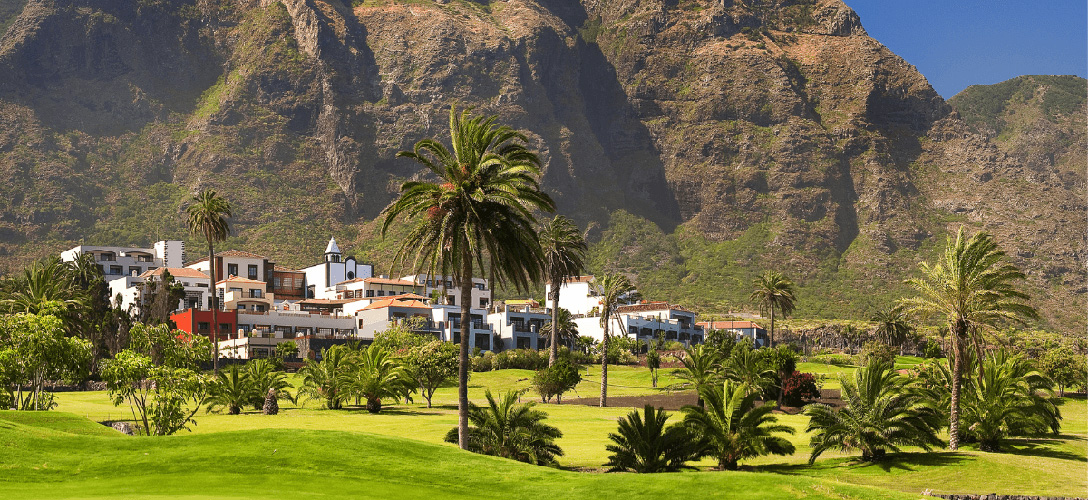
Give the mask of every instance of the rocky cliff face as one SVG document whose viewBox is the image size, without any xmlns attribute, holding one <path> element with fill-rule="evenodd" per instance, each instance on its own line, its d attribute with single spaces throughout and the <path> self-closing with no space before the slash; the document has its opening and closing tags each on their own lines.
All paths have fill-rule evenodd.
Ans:
<svg viewBox="0 0 1088 500">
<path fill-rule="evenodd" d="M 1025 270 L 1052 326 L 1083 328 L 1086 234 L 1084 100 L 1027 124 L 986 130 L 939 97 L 915 68 L 866 35 L 857 15 L 838 0 L 760 1 L 702 0 L 452 0 L 448 2 L 375 0 L 134 1 L 103 8 L 98 2 L 30 0 L 0 40 L 0 174 L 12 180 L 0 202 L 0 247 L 10 268 L 78 240 L 137 243 L 183 233 L 179 211 L 192 189 L 214 186 L 238 205 L 238 239 L 228 243 L 271 254 L 291 265 L 315 259 L 328 232 L 355 242 L 367 258 L 382 261 L 390 244 L 372 241 L 369 222 L 392 197 L 399 182 L 418 173 L 416 166 L 393 156 L 421 138 L 444 135 L 449 105 L 472 106 L 526 132 L 545 163 L 544 183 L 566 214 L 607 225 L 613 212 L 622 209 L 669 240 L 649 266 L 625 262 L 624 256 L 639 255 L 640 240 L 606 232 L 604 241 L 623 243 L 599 251 L 600 263 L 636 269 L 670 296 L 710 307 L 741 306 L 746 280 L 761 268 L 780 268 L 801 282 L 813 314 L 859 314 L 902 291 L 899 283 L 960 224 L 991 230 Z M 1047 83 L 1034 82 L 1032 97 L 1001 109 L 1034 110 L 1046 101 Z"/>
</svg>

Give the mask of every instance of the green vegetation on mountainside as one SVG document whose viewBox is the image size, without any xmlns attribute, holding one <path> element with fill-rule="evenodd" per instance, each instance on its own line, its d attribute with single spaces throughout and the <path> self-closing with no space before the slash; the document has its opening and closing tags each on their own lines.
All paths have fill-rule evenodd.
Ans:
<svg viewBox="0 0 1088 500">
<path fill-rule="evenodd" d="M 1040 87 L 1044 87 L 1040 108 L 1047 119 L 1054 119 L 1078 112 L 1088 99 L 1088 80 L 1074 76 L 1029 75 L 1017 77 L 994 85 L 972 85 L 949 99 L 949 103 L 958 111 L 967 123 L 979 130 L 992 130 L 1000 133 L 1007 124 L 1006 110 L 1010 105 L 1027 103 L 1035 98 Z"/>
</svg>

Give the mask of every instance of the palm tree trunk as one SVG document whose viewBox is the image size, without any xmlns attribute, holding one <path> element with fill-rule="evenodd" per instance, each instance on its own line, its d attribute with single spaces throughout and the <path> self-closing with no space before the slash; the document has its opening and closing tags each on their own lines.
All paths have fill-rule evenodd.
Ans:
<svg viewBox="0 0 1088 500">
<path fill-rule="evenodd" d="M 469 408 L 468 393 L 469 355 L 469 341 L 471 333 L 471 302 L 472 265 L 471 256 L 466 253 L 462 256 L 462 266 L 460 279 L 461 305 L 459 364 L 458 371 L 458 446 L 464 450 L 468 450 L 468 412 Z"/>
<path fill-rule="evenodd" d="M 773 305 L 770 308 L 771 315 L 770 320 L 771 320 L 770 329 L 770 336 L 768 340 L 768 347 L 774 347 L 774 342 L 775 320 L 775 309 Z"/>
<path fill-rule="evenodd" d="M 210 290 L 212 295 L 211 303 L 212 313 L 212 320 L 211 329 L 213 352 L 213 367 L 215 374 L 219 373 L 218 324 L 217 316 L 218 306 L 218 299 L 216 283 L 217 283 L 215 272 L 215 261 L 212 241 L 209 237 L 208 241 L 209 261 L 209 273 L 211 282 L 211 286 Z"/>
<path fill-rule="evenodd" d="M 549 367 L 553 366 L 557 360 L 558 341 L 559 337 L 558 332 L 558 311 L 559 289 L 560 284 L 557 282 L 552 282 L 552 303 L 551 322 L 552 326 L 550 334 Z"/>
<path fill-rule="evenodd" d="M 950 406 L 949 441 L 949 449 L 955 452 L 958 448 L 959 440 L 959 422 L 960 406 L 959 402 L 961 389 L 961 384 L 963 365 L 963 347 L 960 338 L 960 329 L 966 329 L 966 324 L 961 320 L 952 326 L 950 342 L 953 343 L 952 349 L 954 358 L 953 363 L 951 395 Z"/>
<path fill-rule="evenodd" d="M 607 407 L 607 374 L 608 362 L 607 358 L 609 334 L 608 331 L 608 324 L 607 313 L 605 313 L 604 332 L 602 342 L 602 354 L 601 367 L 602 371 L 601 378 L 601 389 L 599 407 Z"/>
</svg>

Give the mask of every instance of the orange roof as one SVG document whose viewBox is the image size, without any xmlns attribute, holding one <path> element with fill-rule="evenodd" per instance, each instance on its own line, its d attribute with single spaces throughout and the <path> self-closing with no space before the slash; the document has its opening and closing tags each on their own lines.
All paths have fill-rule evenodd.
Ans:
<svg viewBox="0 0 1088 500">
<path fill-rule="evenodd" d="M 371 283 L 393 285 L 398 285 L 416 287 L 420 285 L 412 281 L 409 281 L 397 279 L 377 278 L 372 277 L 370 278 L 365 278 L 363 281 L 367 283 Z"/>
<path fill-rule="evenodd" d="M 266 282 L 257 280 L 253 280 L 232 275 L 227 278 L 219 281 L 215 284 L 221 284 L 226 282 L 239 283 L 246 283 L 266 285 Z"/>
<path fill-rule="evenodd" d="M 418 300 L 401 300 L 395 297 L 376 300 L 361 310 L 368 310 L 392 307 L 417 308 L 422 309 L 431 309 L 426 304 Z"/>
<path fill-rule="evenodd" d="M 174 278 L 185 278 L 208 279 L 208 275 L 201 271 L 188 268 L 157 268 L 157 269 L 146 271 L 138 277 L 147 278 L 153 276 L 160 276 L 167 270 Z"/>
<path fill-rule="evenodd" d="M 362 278 L 356 278 L 348 280 L 347 280 L 336 283 L 336 285 L 346 284 L 364 281 L 364 279 Z"/>
<path fill-rule="evenodd" d="M 714 321 L 712 322 L 701 322 L 695 323 L 698 325 L 708 329 L 720 330 L 723 329 L 749 329 L 751 328 L 760 329 L 764 328 L 751 321 Z"/>
</svg>

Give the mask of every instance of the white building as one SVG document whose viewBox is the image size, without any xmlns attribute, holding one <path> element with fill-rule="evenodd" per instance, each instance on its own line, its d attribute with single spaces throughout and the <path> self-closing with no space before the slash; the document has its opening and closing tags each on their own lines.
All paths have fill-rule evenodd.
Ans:
<svg viewBox="0 0 1088 500">
<path fill-rule="evenodd" d="M 331 238 L 325 250 L 323 263 L 305 268 L 301 271 L 305 273 L 306 289 L 306 297 L 320 299 L 334 299 L 336 295 L 336 284 L 356 279 L 373 277 L 373 269 L 371 265 L 359 263 L 352 257 L 344 259 L 335 239 Z"/>
<path fill-rule="evenodd" d="M 560 287 L 559 308 L 569 310 L 574 317 L 596 316 L 600 315 L 601 297 L 593 285 L 594 276 L 575 276 L 567 279 Z M 545 292 L 545 297 L 549 297 L 551 292 L 551 285 L 546 283 Z M 626 301 L 627 295 L 620 299 Z M 551 305 L 549 300 L 547 305 Z"/>
<path fill-rule="evenodd" d="M 227 250 L 215 253 L 216 263 L 214 281 L 217 283 L 229 277 L 233 276 L 267 283 L 272 281 L 274 264 L 265 257 L 254 253 L 236 250 Z M 185 267 L 201 271 L 210 275 L 210 267 L 207 256 L 188 263 Z M 272 291 L 269 287 L 266 291 Z"/>
<path fill-rule="evenodd" d="M 180 283 L 184 287 L 185 297 L 179 301 L 177 309 L 182 310 L 190 308 L 201 309 L 209 309 L 210 285 L 210 280 L 205 273 L 189 268 L 174 268 L 162 267 L 146 271 L 140 275 L 135 277 L 127 276 L 108 282 L 111 296 L 116 307 L 137 312 L 143 302 L 144 284 L 150 279 L 161 280 L 163 274 L 168 271 L 176 283 Z"/>
<path fill-rule="evenodd" d="M 248 310 L 238 310 L 237 320 L 238 331 L 236 336 L 241 337 L 288 339 L 311 336 L 326 338 L 351 338 L 356 337 L 354 316 L 345 314 L 326 314 L 276 309 L 261 312 Z"/>
<path fill-rule="evenodd" d="M 541 333 L 544 324 L 550 322 L 550 309 L 540 307 L 533 301 L 512 301 L 504 303 L 501 311 L 488 314 L 487 319 L 502 342 L 502 349 L 545 349 L 548 345 L 548 336 Z"/>
<path fill-rule="evenodd" d="M 358 336 L 363 339 L 374 339 L 376 334 L 404 322 L 413 326 L 413 332 L 433 335 L 438 339 L 443 339 L 442 331 L 437 322 L 433 319 L 431 307 L 426 304 L 426 299 L 422 297 L 413 295 L 401 295 L 401 296 L 376 299 L 357 311 L 354 315 L 357 321 Z M 359 301 L 351 304 L 361 304 L 367 301 Z M 345 312 L 349 309 L 349 304 L 345 304 Z"/>
<path fill-rule="evenodd" d="M 82 254 L 91 254 L 108 281 L 123 277 L 136 277 L 147 271 L 163 267 L 181 268 L 183 263 L 184 243 L 180 241 L 167 240 L 154 243 L 151 248 L 108 246 L 97 246 L 81 245 L 60 253 L 61 261 L 70 262 L 74 261 Z"/>
<path fill-rule="evenodd" d="M 440 291 L 445 290 L 446 296 L 442 302 L 447 305 L 461 306 L 461 289 L 453 283 L 452 278 L 448 276 L 442 277 L 432 277 L 426 274 L 418 274 L 401 277 L 400 279 L 413 282 L 423 287 L 422 295 L 431 297 L 434 291 Z M 491 304 L 492 293 L 489 288 L 487 280 L 480 278 L 474 278 L 470 298 L 470 307 L 485 309 Z"/>
<path fill-rule="evenodd" d="M 441 340 L 461 343 L 460 307 L 451 305 L 431 305 L 432 318 L 442 331 Z M 479 348 L 486 351 L 494 350 L 494 331 L 491 324 L 487 323 L 487 311 L 483 309 L 471 308 L 470 315 L 472 322 L 468 337 L 469 348 Z"/>
<path fill-rule="evenodd" d="M 336 299 L 370 299 L 370 301 L 387 297 L 409 294 L 421 296 L 424 287 L 412 281 L 385 278 L 381 277 L 369 277 L 365 278 L 358 278 L 338 283 L 334 286 Z"/>
<path fill-rule="evenodd" d="M 610 336 L 624 336 L 644 341 L 653 339 L 660 335 L 665 341 L 678 341 L 688 345 L 702 343 L 706 337 L 703 327 L 696 324 L 696 314 L 678 305 L 672 305 L 665 302 L 643 302 L 643 303 L 619 306 L 612 316 L 609 331 Z M 575 319 L 580 335 L 589 336 L 600 342 L 603 338 L 603 327 L 600 323 L 600 315 Z"/>
</svg>

